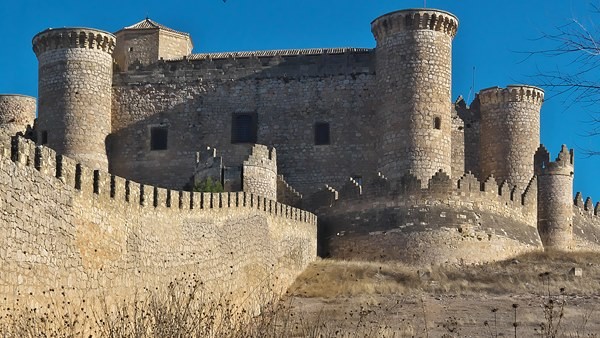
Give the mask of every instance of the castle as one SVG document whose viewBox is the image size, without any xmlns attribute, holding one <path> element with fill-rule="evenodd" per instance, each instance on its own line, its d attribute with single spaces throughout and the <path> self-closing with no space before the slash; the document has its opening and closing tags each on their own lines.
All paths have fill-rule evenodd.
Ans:
<svg viewBox="0 0 600 338">
<path fill-rule="evenodd" d="M 16 95 L 0 95 L 0 125 L 4 147 L 0 186 L 0 204 L 10 211 L 1 216 L 6 248 L 0 254 L 10 272 L 29 276 L 32 285 L 42 284 L 40 264 L 68 257 L 72 262 L 50 268 L 56 279 L 76 284 L 85 279 L 84 288 L 130 288 L 129 278 L 150 285 L 164 283 L 169 276 L 194 269 L 209 272 L 216 284 L 228 279 L 236 290 L 262 279 L 250 270 L 270 266 L 264 276 L 287 276 L 277 282 L 283 287 L 315 257 L 318 238 L 320 254 L 343 258 L 402 260 L 414 264 L 476 263 L 502 259 L 533 250 L 599 250 L 600 229 L 599 204 L 573 196 L 574 152 L 563 146 L 554 162 L 540 142 L 540 112 L 544 97 L 544 90 L 523 84 L 483 89 L 469 106 L 462 98 L 451 104 L 452 44 L 459 22 L 453 14 L 435 9 L 408 9 L 382 15 L 370 24 L 377 44 L 375 48 L 345 48 L 194 54 L 191 36 L 146 19 L 113 34 L 90 28 L 47 29 L 33 37 L 33 49 L 39 61 L 39 99 Z M 34 250 L 36 218 L 22 218 L 28 211 L 46 220 L 44 231 L 65 238 L 61 253 L 54 242 Z M 224 185 L 225 193 L 195 193 L 188 190 L 209 178 Z M 17 278 L 0 286 L 5 295 L 21 284 Z M 62 196 L 37 194 L 47 189 L 61 192 Z M 37 265 L 36 278 L 24 269 Z M 19 240 L 19 228 L 29 234 Z M 27 254 L 11 255 L 10 249 Z M 61 233 L 51 229 L 60 223 Z"/>
</svg>

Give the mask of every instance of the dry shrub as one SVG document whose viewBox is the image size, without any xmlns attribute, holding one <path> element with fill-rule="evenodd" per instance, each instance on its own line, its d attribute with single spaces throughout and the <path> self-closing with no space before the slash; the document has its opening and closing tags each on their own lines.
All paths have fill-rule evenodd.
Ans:
<svg viewBox="0 0 600 338">
<path fill-rule="evenodd" d="M 115 301 L 108 297 L 94 305 L 81 301 L 76 305 L 63 294 L 60 299 L 51 299 L 47 306 L 39 308 L 28 308 L 23 306 L 5 307 L 0 310 L 0 337 L 5 338 L 38 337 L 108 337 L 112 338 L 179 337 L 229 337 L 233 338 L 258 337 L 270 338 L 287 337 L 355 337 L 357 333 L 362 337 L 398 337 L 411 336 L 412 328 L 408 325 L 403 335 L 386 326 L 373 325 L 367 319 L 373 316 L 371 312 L 362 309 L 356 312 L 356 322 L 350 327 L 341 328 L 332 326 L 324 314 L 315 316 L 295 314 L 292 310 L 293 305 L 291 300 L 279 301 L 274 293 L 251 296 L 247 299 L 262 299 L 259 304 L 246 304 L 238 299 L 233 299 L 204 292 L 202 282 L 180 279 L 173 282 L 163 290 L 148 290 L 131 298 L 119 301 Z"/>
</svg>

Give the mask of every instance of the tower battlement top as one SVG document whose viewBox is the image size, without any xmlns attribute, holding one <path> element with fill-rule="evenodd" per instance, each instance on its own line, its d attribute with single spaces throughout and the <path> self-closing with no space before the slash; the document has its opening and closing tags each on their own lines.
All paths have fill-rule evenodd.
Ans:
<svg viewBox="0 0 600 338">
<path fill-rule="evenodd" d="M 378 41 L 391 33 L 395 33 L 404 31 L 421 30 L 431 30 L 446 33 L 452 38 L 456 35 L 458 27 L 459 21 L 456 16 L 448 12 L 435 9 L 417 8 L 415 9 L 408 9 L 392 12 L 381 16 L 372 21 L 371 25 L 373 34 Z"/>
<path fill-rule="evenodd" d="M 33 49 L 38 57 L 43 53 L 50 50 L 73 48 L 84 48 L 101 50 L 110 54 L 112 53 L 116 44 L 116 39 L 114 35 L 108 32 L 91 28 L 79 27 L 68 27 L 70 28 L 47 29 L 35 35 L 32 41 Z"/>
<path fill-rule="evenodd" d="M 481 90 L 479 94 L 480 103 L 484 105 L 489 104 L 494 104 L 510 102 L 529 102 L 541 105 L 544 99 L 544 90 L 534 86 L 514 84 L 516 85 L 509 85 L 505 88 L 496 87 L 492 87 Z"/>
<path fill-rule="evenodd" d="M 569 148 L 563 144 L 559 153 L 555 161 L 551 162 L 550 159 L 550 154 L 544 145 L 540 145 L 534 157 L 536 175 L 540 176 L 547 175 L 561 175 L 572 176 L 574 168 L 574 150 Z"/>
</svg>

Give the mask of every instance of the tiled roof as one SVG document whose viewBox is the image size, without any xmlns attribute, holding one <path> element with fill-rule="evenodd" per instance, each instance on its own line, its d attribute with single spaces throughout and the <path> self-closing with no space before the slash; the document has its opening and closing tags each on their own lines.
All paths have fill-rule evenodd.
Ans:
<svg viewBox="0 0 600 338">
<path fill-rule="evenodd" d="M 160 29 L 178 34 L 189 35 L 189 33 L 181 32 L 170 28 L 160 24 L 148 18 L 145 19 L 133 25 L 122 28 L 125 29 Z"/>
<path fill-rule="evenodd" d="M 279 50 L 252 51 L 242 52 L 231 52 L 209 53 L 192 54 L 185 57 L 189 60 L 218 59 L 231 58 L 269 57 L 278 56 L 289 56 L 310 55 L 333 54 L 339 54 L 357 52 L 368 52 L 372 50 L 368 48 L 320 48 L 316 49 L 301 49 Z M 180 60 L 184 58 L 176 58 Z"/>
</svg>

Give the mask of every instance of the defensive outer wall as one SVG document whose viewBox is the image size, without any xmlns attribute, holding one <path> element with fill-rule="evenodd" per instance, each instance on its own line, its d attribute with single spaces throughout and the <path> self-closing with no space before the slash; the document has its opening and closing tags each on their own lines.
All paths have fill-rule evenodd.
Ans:
<svg viewBox="0 0 600 338">
<path fill-rule="evenodd" d="M 600 201 L 595 204 L 589 196 L 584 200 L 579 192 L 572 198 L 573 151 L 564 147 L 554 162 L 547 161 L 548 167 L 540 171 L 540 177 L 534 176 L 524 189 L 504 182 L 499 185 L 492 176 L 482 183 L 470 172 L 455 180 L 440 170 L 424 185 L 411 173 L 399 179 L 389 179 L 380 174 L 368 177 L 362 185 L 351 179 L 339 189 L 326 186 L 304 203 L 315 209 L 319 219 L 319 255 L 346 259 L 399 261 L 418 266 L 434 264 L 472 264 L 508 259 L 522 253 L 545 250 L 578 251 L 600 251 Z M 548 159 L 549 155 L 542 145 L 542 151 Z"/>
<path fill-rule="evenodd" d="M 262 288 L 283 290 L 314 257 L 318 248 L 316 215 L 279 202 L 298 205 L 319 215 L 320 251 L 325 256 L 379 260 L 399 260 L 415 264 L 476 263 L 512 257 L 517 254 L 539 249 L 597 250 L 600 237 L 599 205 L 572 194 L 573 154 L 564 148 L 554 162 L 539 145 L 539 116 L 544 91 L 524 84 L 483 90 L 469 106 L 462 100 L 450 105 L 452 41 L 459 23 L 451 13 L 429 9 L 414 9 L 385 14 L 372 22 L 371 28 L 377 42 L 377 48 L 338 48 L 193 54 L 190 36 L 146 20 L 113 34 L 88 28 L 50 29 L 35 36 L 33 43 L 40 67 L 38 122 L 33 142 L 17 137 L 0 151 L 0 295 L 12 301 L 26 294 L 32 304 L 42 300 L 44 292 L 59 287 L 94 295 L 110 288 L 117 295 L 131 295 L 133 290 L 165 286 L 175 277 L 201 278 L 210 290 L 240 294 Z M 0 128 L 26 134 L 35 113 L 34 99 L 2 95 L 0 103 Z M 195 174 L 215 177 L 243 192 L 210 194 L 179 191 Z M 241 115 L 253 123 L 238 129 L 234 122 Z M 161 130 L 160 147 L 153 144 L 153 130 Z M 235 140 L 240 129 L 253 136 L 242 141 Z M 206 145 L 211 146 L 203 158 L 195 155 Z M 317 126 L 327 126 L 326 132 L 317 139 Z"/>
<path fill-rule="evenodd" d="M 0 260 L 0 298 L 35 306 L 43 303 L 51 290 L 65 290 L 72 296 L 87 296 L 104 295 L 110 290 L 110 296 L 127 298 L 139 291 L 165 287 L 177 277 L 200 280 L 213 295 L 231 293 L 236 299 L 245 299 L 253 305 L 259 304 L 266 292 L 282 292 L 316 256 L 316 217 L 312 214 L 254 194 L 238 193 L 194 193 L 169 190 L 141 184 L 80 165 L 75 161 L 22 138 L 14 138 L 11 149 L 5 143 L 0 150 Z"/>
<path fill-rule="evenodd" d="M 408 174 L 396 180 L 377 175 L 369 178 L 362 186 L 351 180 L 338 191 L 332 188 L 324 189 L 314 196 L 316 204 L 323 206 L 316 210 L 319 217 L 321 236 L 321 254 L 348 259 L 379 260 L 394 260 L 416 265 L 476 263 L 505 259 L 525 252 L 542 249 L 537 227 L 537 181 L 534 177 L 523 192 L 504 183 L 499 186 L 492 176 L 482 184 L 470 173 L 456 180 L 450 178 L 446 173 L 439 171 L 426 183 L 426 188 L 422 188 L 422 183 L 414 175 Z"/>
</svg>

